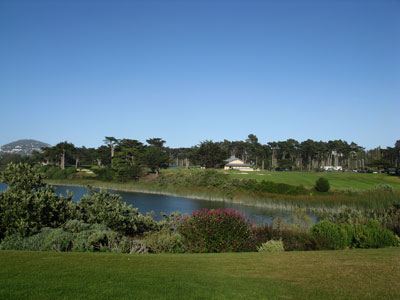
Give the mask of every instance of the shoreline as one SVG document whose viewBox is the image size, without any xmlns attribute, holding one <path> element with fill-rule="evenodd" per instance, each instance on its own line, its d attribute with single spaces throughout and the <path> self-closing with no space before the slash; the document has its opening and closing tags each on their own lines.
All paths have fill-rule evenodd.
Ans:
<svg viewBox="0 0 400 300">
<path fill-rule="evenodd" d="M 56 180 L 45 180 L 46 184 L 64 186 L 81 187 L 85 188 L 89 185 L 95 188 L 111 190 L 118 192 L 128 192 L 161 195 L 199 200 L 222 202 L 229 202 L 233 204 L 241 205 L 286 212 L 293 212 L 299 209 L 303 210 L 306 212 L 322 215 L 330 213 L 334 213 L 340 211 L 343 205 L 335 207 L 307 206 L 298 205 L 281 200 L 270 198 L 265 200 L 252 198 L 242 199 L 244 198 L 228 198 L 210 195 L 201 195 L 182 192 L 183 193 L 167 191 L 157 191 L 144 188 L 124 187 L 119 187 L 111 186 L 106 183 L 95 182 L 91 183 L 78 183 L 64 182 Z"/>
</svg>

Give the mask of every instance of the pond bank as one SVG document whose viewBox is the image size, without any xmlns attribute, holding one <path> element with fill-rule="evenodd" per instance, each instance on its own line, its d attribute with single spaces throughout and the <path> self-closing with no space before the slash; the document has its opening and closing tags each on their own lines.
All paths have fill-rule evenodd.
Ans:
<svg viewBox="0 0 400 300">
<path fill-rule="evenodd" d="M 104 182 L 92 180 L 46 180 L 46 183 L 53 185 L 68 186 L 74 186 L 85 187 L 89 185 L 95 188 L 103 188 L 119 192 L 131 192 L 149 194 L 162 195 L 187 198 L 198 200 L 204 200 L 229 203 L 268 209 L 280 211 L 293 212 L 300 209 L 313 214 L 322 215 L 339 211 L 343 205 L 336 205 L 332 206 L 324 204 L 314 203 L 307 203 L 307 201 L 289 199 L 285 200 L 272 197 L 259 198 L 251 197 L 251 195 L 243 195 L 240 197 L 236 197 L 230 198 L 215 194 L 212 194 L 212 191 L 206 193 L 199 191 L 188 192 L 187 190 L 161 190 L 147 185 L 132 183 L 120 183 Z"/>
</svg>

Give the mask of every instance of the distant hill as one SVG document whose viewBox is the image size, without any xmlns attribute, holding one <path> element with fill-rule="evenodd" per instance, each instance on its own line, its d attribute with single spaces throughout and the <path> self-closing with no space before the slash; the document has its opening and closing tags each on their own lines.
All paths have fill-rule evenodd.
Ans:
<svg viewBox="0 0 400 300">
<path fill-rule="evenodd" d="M 31 155 L 34 150 L 38 151 L 42 148 L 46 147 L 50 147 L 51 145 L 36 140 L 28 139 L 23 139 L 1 146 L 0 149 L 0 154 L 18 154 L 23 156 L 27 155 Z"/>
</svg>

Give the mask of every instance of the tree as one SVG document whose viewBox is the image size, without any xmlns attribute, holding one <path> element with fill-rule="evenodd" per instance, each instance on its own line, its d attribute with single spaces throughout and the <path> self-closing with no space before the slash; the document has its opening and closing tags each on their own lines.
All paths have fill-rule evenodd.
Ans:
<svg viewBox="0 0 400 300">
<path fill-rule="evenodd" d="M 150 145 L 155 146 L 160 148 L 164 148 L 163 147 L 165 143 L 165 141 L 160 138 L 153 138 L 151 139 L 147 139 L 146 142 Z"/>
<path fill-rule="evenodd" d="M 66 153 L 71 154 L 75 148 L 73 144 L 66 141 L 64 142 L 59 143 L 55 146 L 55 150 L 56 152 L 59 156 L 60 162 L 60 166 L 63 171 L 65 169 L 65 165 Z"/>
<path fill-rule="evenodd" d="M 110 157 L 111 163 L 113 158 L 114 157 L 114 153 L 115 145 L 119 144 L 118 143 L 118 139 L 117 139 L 114 137 L 108 137 L 106 136 L 104 141 L 110 148 L 111 154 L 110 152 L 111 158 Z"/>
<path fill-rule="evenodd" d="M 169 165 L 169 158 L 168 154 L 163 151 L 160 147 L 156 146 L 149 146 L 151 147 L 147 147 L 143 155 L 143 161 L 146 166 L 152 170 L 153 174 L 154 172 L 158 175 L 160 169 L 163 168 L 167 168 Z"/>
<path fill-rule="evenodd" d="M 200 144 L 197 150 L 195 155 L 198 162 L 203 166 L 207 168 L 218 168 L 224 166 L 224 160 L 228 158 L 229 155 L 227 151 L 225 151 L 219 143 L 215 143 L 209 140 L 206 140 Z"/>
<path fill-rule="evenodd" d="M 316 190 L 320 192 L 328 192 L 330 188 L 330 186 L 329 182 L 326 178 L 322 177 L 321 177 L 316 181 L 315 188 Z"/>
</svg>

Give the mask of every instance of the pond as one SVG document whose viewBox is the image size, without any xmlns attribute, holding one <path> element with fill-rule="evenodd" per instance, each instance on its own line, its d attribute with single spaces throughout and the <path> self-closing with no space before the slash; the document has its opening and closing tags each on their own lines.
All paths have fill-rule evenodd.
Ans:
<svg viewBox="0 0 400 300">
<path fill-rule="evenodd" d="M 168 214 L 177 211 L 190 214 L 193 210 L 201 210 L 205 208 L 211 209 L 215 209 L 219 208 L 223 209 L 228 208 L 234 209 L 245 214 L 246 218 L 249 218 L 253 224 L 272 223 L 275 218 L 280 217 L 287 219 L 290 217 L 291 213 L 287 212 L 252 206 L 237 204 L 226 201 L 215 201 L 194 199 L 164 195 L 132 192 L 125 192 L 109 190 L 109 192 L 121 195 L 123 201 L 138 209 L 140 213 L 145 214 L 148 212 L 154 211 L 156 220 L 162 219 L 161 213 L 164 212 Z M 66 195 L 68 190 L 73 193 L 74 196 L 73 201 L 77 201 L 87 193 L 87 187 L 67 186 L 56 186 L 56 193 L 59 194 Z M 318 221 L 317 216 L 309 215 L 314 223 Z M 6 185 L 0 183 L 0 191 L 1 191 L 6 189 Z"/>
</svg>

